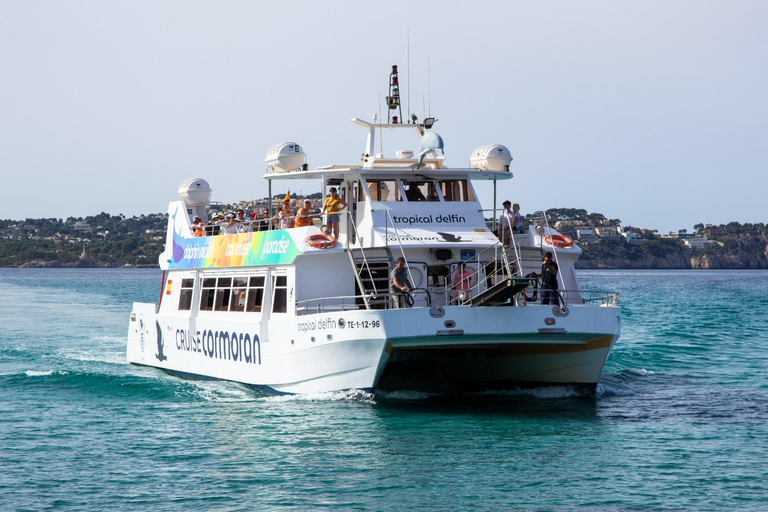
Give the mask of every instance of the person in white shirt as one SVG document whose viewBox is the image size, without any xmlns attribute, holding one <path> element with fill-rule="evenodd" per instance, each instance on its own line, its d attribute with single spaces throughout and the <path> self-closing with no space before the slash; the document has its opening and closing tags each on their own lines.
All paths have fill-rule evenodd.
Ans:
<svg viewBox="0 0 768 512">
<path fill-rule="evenodd" d="M 245 217 L 245 211 L 239 208 L 236 212 L 235 222 L 237 223 L 238 232 L 251 232 L 252 230 L 250 220 Z"/>
<path fill-rule="evenodd" d="M 226 215 L 226 223 L 222 227 L 222 234 L 230 235 L 238 233 L 238 225 L 236 221 L 235 215 L 230 213 Z"/>
<path fill-rule="evenodd" d="M 523 233 L 523 222 L 524 218 L 520 213 L 520 205 L 516 203 L 512 207 L 512 211 L 513 217 L 512 226 L 513 232 L 518 233 Z"/>
<path fill-rule="evenodd" d="M 510 239 L 512 235 L 512 230 L 515 225 L 514 222 L 514 215 L 511 209 L 511 202 L 508 200 L 504 200 L 503 205 L 504 209 L 499 219 L 499 236 L 504 246 L 510 245 Z"/>
</svg>

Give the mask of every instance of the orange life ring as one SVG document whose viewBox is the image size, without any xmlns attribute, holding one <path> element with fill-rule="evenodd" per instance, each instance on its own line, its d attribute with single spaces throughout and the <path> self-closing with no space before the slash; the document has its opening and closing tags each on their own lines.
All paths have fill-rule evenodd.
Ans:
<svg viewBox="0 0 768 512">
<path fill-rule="evenodd" d="M 334 247 L 336 243 L 336 239 L 330 235 L 322 234 L 317 234 L 309 236 L 305 239 L 305 243 L 310 246 L 315 248 L 322 249 L 326 249 Z"/>
<path fill-rule="evenodd" d="M 558 234 L 553 234 L 551 235 L 546 235 L 544 238 L 544 242 L 549 245 L 562 248 L 569 248 L 573 246 L 573 240 L 569 237 Z"/>
</svg>

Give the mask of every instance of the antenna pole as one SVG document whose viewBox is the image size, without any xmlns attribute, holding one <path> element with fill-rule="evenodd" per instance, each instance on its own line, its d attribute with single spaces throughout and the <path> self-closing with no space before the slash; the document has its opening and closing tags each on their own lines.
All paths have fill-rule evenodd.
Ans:
<svg viewBox="0 0 768 512">
<path fill-rule="evenodd" d="M 431 62 L 431 58 L 429 55 L 428 57 L 428 117 L 431 117 Z"/>
<path fill-rule="evenodd" d="M 407 88 L 407 115 L 410 123 L 411 116 L 410 103 L 410 30 L 408 26 L 407 28 Z"/>
</svg>

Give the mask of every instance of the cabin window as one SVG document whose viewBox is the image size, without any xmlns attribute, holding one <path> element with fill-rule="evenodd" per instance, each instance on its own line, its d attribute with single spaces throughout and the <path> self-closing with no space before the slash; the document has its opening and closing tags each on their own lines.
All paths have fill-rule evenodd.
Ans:
<svg viewBox="0 0 768 512">
<path fill-rule="evenodd" d="M 287 310 L 287 276 L 276 276 L 273 280 L 274 284 L 273 305 L 272 313 L 285 313 Z"/>
<path fill-rule="evenodd" d="M 218 278 L 214 307 L 215 311 L 228 311 L 232 292 L 232 278 Z"/>
<path fill-rule="evenodd" d="M 200 311 L 213 311 L 214 301 L 216 289 L 216 278 L 203 278 L 202 283 L 200 306 Z"/>
<path fill-rule="evenodd" d="M 255 276 L 249 278 L 247 299 L 246 302 L 246 312 L 261 312 L 262 302 L 263 299 L 265 276 Z"/>
<path fill-rule="evenodd" d="M 446 287 L 446 279 L 450 272 L 449 267 L 445 265 L 440 265 L 436 266 L 430 266 L 428 269 L 428 283 L 429 287 L 438 287 L 442 288 Z"/>
<path fill-rule="evenodd" d="M 190 278 L 182 279 L 180 293 L 179 303 L 178 310 L 190 310 L 193 292 L 194 280 Z"/>
<path fill-rule="evenodd" d="M 469 185 L 467 180 L 462 179 L 460 180 L 443 180 L 439 181 L 439 186 L 445 201 L 475 201 L 475 198 Z"/>
<path fill-rule="evenodd" d="M 440 201 L 435 182 L 431 181 L 410 181 L 404 183 L 406 190 L 406 197 L 409 202 L 424 201 Z"/>
<path fill-rule="evenodd" d="M 231 297 L 229 301 L 229 311 L 233 311 L 240 312 L 245 311 L 245 307 L 247 294 L 247 287 L 248 279 L 245 277 L 235 277 L 232 281 L 232 290 Z"/>
<path fill-rule="evenodd" d="M 248 276 L 208 278 L 202 280 L 200 311 L 254 312 L 261 312 L 264 293 L 265 276 Z M 278 289 L 282 282 L 283 296 L 283 311 L 285 311 L 285 302 L 286 276 L 278 277 Z M 182 286 L 189 284 L 189 297 L 188 301 L 191 305 L 192 282 L 188 283 L 184 280 Z"/>
<path fill-rule="evenodd" d="M 366 179 L 367 188 L 370 196 L 373 201 L 398 201 L 400 197 L 399 190 L 395 181 L 396 180 L 376 180 Z"/>
</svg>

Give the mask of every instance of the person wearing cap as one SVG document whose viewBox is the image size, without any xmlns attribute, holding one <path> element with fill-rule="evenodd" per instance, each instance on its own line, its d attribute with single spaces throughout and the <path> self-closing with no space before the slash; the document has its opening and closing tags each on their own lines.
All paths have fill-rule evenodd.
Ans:
<svg viewBox="0 0 768 512">
<path fill-rule="evenodd" d="M 308 198 L 303 201 L 303 206 L 296 211 L 295 227 L 305 227 L 313 225 L 313 219 L 311 209 L 311 202 Z"/>
<path fill-rule="evenodd" d="M 222 228 L 222 233 L 227 235 L 236 234 L 238 233 L 238 229 L 235 214 L 230 213 L 226 215 L 226 222 Z"/>
<path fill-rule="evenodd" d="M 321 213 L 327 213 L 326 223 L 332 230 L 334 238 L 338 239 L 339 235 L 340 216 L 337 213 L 348 206 L 337 194 L 337 190 L 334 186 L 329 189 L 329 195 L 326 199 Z"/>
<path fill-rule="evenodd" d="M 192 230 L 195 237 L 204 237 L 204 228 L 206 225 L 199 216 L 193 216 Z"/>
</svg>

